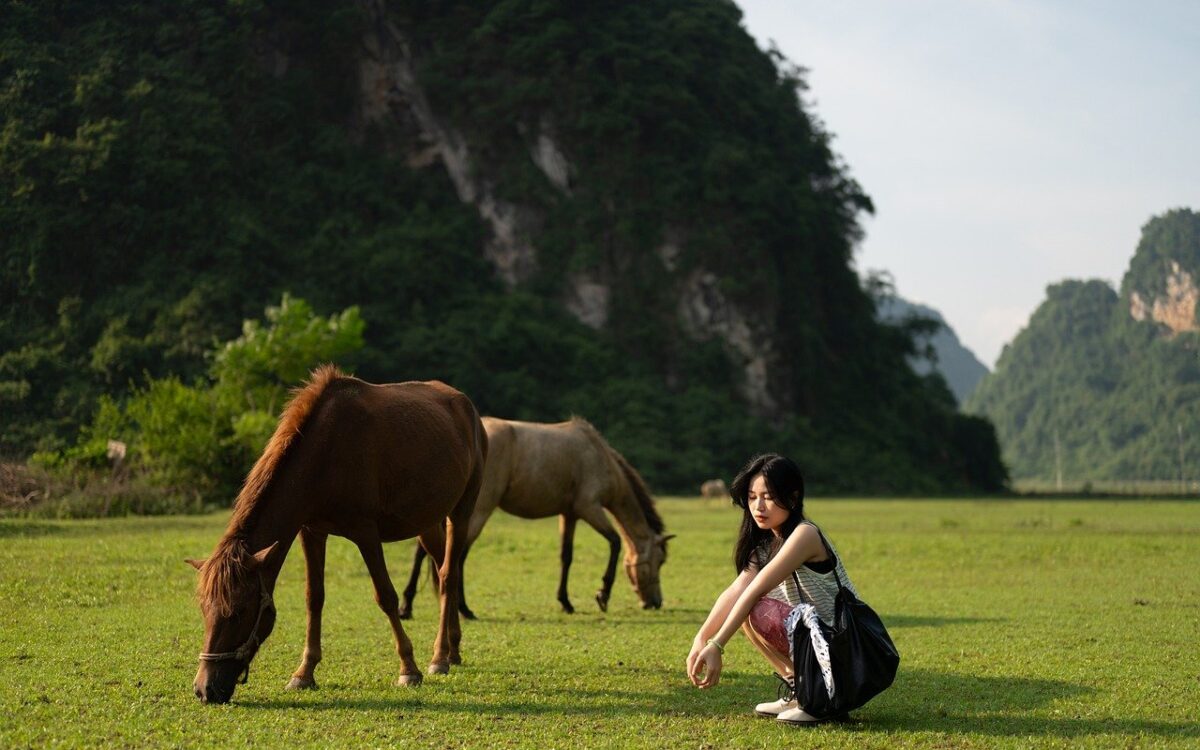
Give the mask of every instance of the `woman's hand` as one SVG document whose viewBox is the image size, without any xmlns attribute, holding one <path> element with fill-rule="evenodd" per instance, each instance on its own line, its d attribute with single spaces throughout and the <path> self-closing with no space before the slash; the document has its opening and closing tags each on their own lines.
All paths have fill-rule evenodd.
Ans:
<svg viewBox="0 0 1200 750">
<path fill-rule="evenodd" d="M 689 654 L 689 669 L 688 676 L 693 685 L 702 689 L 712 687 L 718 684 L 722 667 L 722 655 L 716 646 L 709 644 L 703 646 L 694 658 Z"/>
<path fill-rule="evenodd" d="M 698 659 L 700 653 L 706 645 L 704 641 L 698 639 L 694 641 L 686 661 L 686 674 L 690 677 L 697 659 Z"/>
</svg>

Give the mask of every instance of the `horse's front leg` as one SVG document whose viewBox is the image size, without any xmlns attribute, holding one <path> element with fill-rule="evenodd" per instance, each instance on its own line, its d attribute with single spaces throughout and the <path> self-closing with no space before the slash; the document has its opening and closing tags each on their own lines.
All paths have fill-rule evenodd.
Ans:
<svg viewBox="0 0 1200 750">
<path fill-rule="evenodd" d="M 561 566 L 560 581 L 557 593 L 557 598 L 566 614 L 574 614 L 574 609 L 569 599 L 568 590 L 568 581 L 569 571 L 573 558 L 573 542 L 576 525 L 578 519 L 573 513 L 567 512 L 560 515 L 560 560 Z"/>
<path fill-rule="evenodd" d="M 397 653 L 400 659 L 400 670 L 397 685 L 419 685 L 423 678 L 414 660 L 412 643 L 404 631 L 399 614 L 399 598 L 388 574 L 381 542 L 376 532 L 355 540 L 371 577 L 378 606 L 388 618 L 393 630 Z"/>
<path fill-rule="evenodd" d="M 314 675 L 315 668 L 322 658 L 321 643 L 321 629 L 322 613 L 325 596 L 324 583 L 324 572 L 327 538 L 326 534 L 313 532 L 306 528 L 301 528 L 300 535 L 306 566 L 306 596 L 307 622 L 305 646 L 300 664 L 287 685 L 287 689 L 313 689 L 317 687 Z"/>
<path fill-rule="evenodd" d="M 584 512 L 580 513 L 580 517 L 604 537 L 609 544 L 610 550 L 610 555 L 606 570 L 602 580 L 602 587 L 597 591 L 595 599 L 601 610 L 606 612 L 616 574 L 616 568 L 620 554 L 621 546 L 620 535 L 615 531 L 601 505 L 597 503 L 587 503 Z"/>
</svg>

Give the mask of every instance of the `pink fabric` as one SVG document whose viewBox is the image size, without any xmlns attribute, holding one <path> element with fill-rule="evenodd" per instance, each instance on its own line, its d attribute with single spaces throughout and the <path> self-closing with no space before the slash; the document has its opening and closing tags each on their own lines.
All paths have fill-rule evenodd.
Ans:
<svg viewBox="0 0 1200 750">
<path fill-rule="evenodd" d="M 785 602 L 768 597 L 764 597 L 756 603 L 749 616 L 749 623 L 752 629 L 757 633 L 775 650 L 786 657 L 791 652 L 786 631 L 784 625 L 786 618 L 793 608 Z"/>
</svg>

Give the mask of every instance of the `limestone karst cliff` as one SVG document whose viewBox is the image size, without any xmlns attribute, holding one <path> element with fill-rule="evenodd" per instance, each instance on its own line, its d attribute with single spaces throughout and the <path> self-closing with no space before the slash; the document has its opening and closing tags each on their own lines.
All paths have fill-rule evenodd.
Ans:
<svg viewBox="0 0 1200 750">
<path fill-rule="evenodd" d="M 1200 435 L 1193 429 L 1200 412 L 1200 341 L 1196 317 L 1196 274 L 1200 273 L 1200 214 L 1188 209 L 1174 209 L 1147 221 L 1118 293 L 1105 280 L 1065 281 L 1047 288 L 1047 297 L 1026 326 L 1004 350 L 993 373 L 984 378 L 965 406 L 968 410 L 988 416 L 995 423 L 1014 477 L 1079 483 L 1100 480 L 1188 482 L 1200 478 Z"/>
<path fill-rule="evenodd" d="M 233 4 L 142 2 L 10 7 L 1 31 L 7 146 L 0 152 L 4 218 L 0 393 L 9 422 L 0 449 L 17 454 L 68 444 L 104 394 L 116 398 L 147 377 L 204 378 L 204 350 L 288 290 L 324 312 L 360 304 L 368 342 L 354 368 L 371 381 L 442 378 L 465 390 L 485 412 L 528 420 L 588 416 L 658 487 L 692 488 L 696 477 L 730 473 L 752 452 L 774 448 L 796 455 L 825 490 L 909 491 L 1000 488 L 1005 480 L 990 424 L 956 413 L 941 387 L 907 367 L 912 341 L 880 323 L 851 263 L 860 214 L 872 205 L 799 95 L 804 77 L 790 62 L 755 45 L 732 2 L 659 0 L 605 6 L 525 1 Z"/>
</svg>

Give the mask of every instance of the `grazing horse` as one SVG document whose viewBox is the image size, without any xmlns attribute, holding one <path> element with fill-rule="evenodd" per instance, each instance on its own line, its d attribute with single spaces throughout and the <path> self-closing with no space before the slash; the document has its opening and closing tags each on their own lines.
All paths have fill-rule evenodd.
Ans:
<svg viewBox="0 0 1200 750">
<path fill-rule="evenodd" d="M 666 558 L 669 535 L 663 536 L 664 526 L 642 479 L 626 459 L 611 447 L 591 424 L 577 417 L 563 423 L 542 424 L 483 417 L 483 424 L 488 436 L 489 452 L 482 485 L 467 534 L 467 552 L 496 508 L 523 518 L 532 519 L 560 516 L 561 574 L 557 597 L 566 613 L 575 612 L 567 593 L 568 572 L 572 561 L 574 532 L 577 521 L 583 519 L 608 541 L 611 555 L 596 600 L 602 612 L 607 610 L 623 536 L 628 549 L 624 567 L 644 609 L 662 607 L 659 571 Z M 411 617 L 411 609 L 425 553 L 418 545 L 401 612 L 403 617 Z M 464 618 L 475 619 L 460 591 L 459 605 Z M 610 525 L 606 509 L 617 522 L 620 534 Z"/>
<path fill-rule="evenodd" d="M 725 483 L 722 479 L 718 478 L 705 481 L 700 485 L 700 493 L 703 498 L 723 498 L 728 496 L 728 490 Z"/>
<path fill-rule="evenodd" d="M 357 545 L 372 579 L 376 601 L 390 621 L 400 662 L 398 684 L 415 685 L 423 679 L 399 616 L 397 595 L 386 569 L 382 543 L 417 536 L 439 566 L 441 615 L 429 673 L 448 673 L 450 663 L 461 663 L 457 601 L 468 525 L 482 479 L 488 443 L 475 407 L 465 395 L 439 381 L 375 385 L 344 375 L 329 365 L 317 369 L 285 408 L 273 437 L 249 474 L 235 504 L 229 525 L 209 559 L 187 561 L 199 570 L 198 595 L 206 630 L 193 691 L 205 703 L 228 703 L 239 680 L 244 684 L 252 658 L 272 630 L 276 616 L 272 595 L 280 568 L 297 533 L 305 553 L 307 582 L 307 627 L 304 654 L 288 688 L 315 688 L 314 670 L 321 658 L 321 617 L 324 600 L 324 562 L 328 534 L 345 537 Z"/>
</svg>

